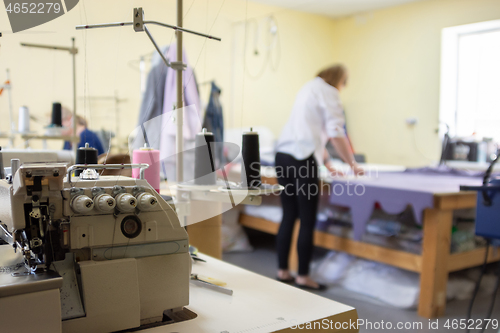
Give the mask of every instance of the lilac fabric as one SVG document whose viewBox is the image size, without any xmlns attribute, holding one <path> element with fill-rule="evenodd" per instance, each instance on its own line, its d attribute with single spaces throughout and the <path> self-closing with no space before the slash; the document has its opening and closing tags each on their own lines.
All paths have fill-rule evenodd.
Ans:
<svg viewBox="0 0 500 333">
<path fill-rule="evenodd" d="M 415 173 L 428 174 L 432 174 L 451 175 L 469 177 L 483 177 L 485 173 L 485 170 L 481 171 L 468 170 L 464 169 L 460 169 L 452 168 L 446 165 L 435 166 L 418 168 L 409 168 L 404 171 L 406 172 Z"/>
<path fill-rule="evenodd" d="M 407 172 L 390 172 L 380 173 L 371 177 L 352 179 L 334 179 L 330 185 L 330 203 L 351 208 L 355 240 L 360 240 L 376 203 L 380 204 L 383 210 L 391 214 L 401 213 L 408 205 L 412 205 L 417 223 L 421 224 L 424 209 L 434 207 L 434 194 L 453 193 L 459 192 L 460 185 L 480 185 L 483 180 L 479 177 L 468 177 L 446 174 Z"/>
<path fill-rule="evenodd" d="M 187 179 L 193 179 L 194 168 L 192 166 L 194 162 L 194 152 L 192 151 L 196 134 L 201 131 L 200 110 L 201 112 L 200 99 L 195 76 L 192 68 L 189 64 L 184 49 L 183 52 L 183 63 L 187 63 L 187 67 L 183 72 L 184 105 L 183 112 L 184 164 L 184 177 Z M 176 180 L 176 132 L 175 111 L 176 107 L 175 103 L 177 98 L 176 93 L 177 72 L 170 67 L 166 74 L 163 107 L 163 114 L 161 119 L 160 136 L 160 158 L 162 161 L 162 171 L 164 176 L 171 180 Z M 176 62 L 176 57 L 177 47 L 175 43 L 169 46 L 164 56 L 171 62 Z"/>
<path fill-rule="evenodd" d="M 200 113 L 201 107 L 199 94 L 193 68 L 189 65 L 184 49 L 183 52 L 183 62 L 187 64 L 187 68 L 183 72 L 184 106 L 191 106 L 195 112 L 184 112 L 184 120 L 183 133 L 184 139 L 189 139 L 194 140 L 195 136 L 201 129 Z M 165 83 L 165 88 L 163 106 L 163 117 L 169 119 L 173 119 L 176 99 L 176 78 L 177 72 L 169 67 L 167 73 Z M 169 46 L 165 56 L 170 62 L 176 61 L 177 45 L 174 43 Z M 163 129 L 167 134 L 175 136 L 176 130 L 176 125 L 174 121 L 168 121 Z M 175 154 L 175 148 L 174 150 L 171 155 Z"/>
</svg>

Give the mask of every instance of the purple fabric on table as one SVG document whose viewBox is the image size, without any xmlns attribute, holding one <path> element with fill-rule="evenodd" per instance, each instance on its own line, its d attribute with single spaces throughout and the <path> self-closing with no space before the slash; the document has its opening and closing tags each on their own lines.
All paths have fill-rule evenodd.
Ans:
<svg viewBox="0 0 500 333">
<path fill-rule="evenodd" d="M 376 175 L 357 179 L 335 179 L 330 184 L 330 203 L 351 208 L 352 219 L 355 239 L 360 240 L 376 203 L 380 204 L 383 210 L 391 214 L 401 213 L 408 205 L 412 206 L 418 224 L 422 224 L 423 210 L 434 207 L 434 194 L 458 193 L 460 185 L 480 185 L 483 180 L 479 177 L 468 177 L 445 174 L 406 172 L 381 172 Z"/>
<path fill-rule="evenodd" d="M 451 168 L 451 167 L 444 165 L 440 165 L 438 166 L 427 167 L 417 168 L 409 168 L 404 171 L 410 173 L 429 174 L 452 175 L 468 177 L 484 177 L 485 171 L 468 170 Z"/>
</svg>

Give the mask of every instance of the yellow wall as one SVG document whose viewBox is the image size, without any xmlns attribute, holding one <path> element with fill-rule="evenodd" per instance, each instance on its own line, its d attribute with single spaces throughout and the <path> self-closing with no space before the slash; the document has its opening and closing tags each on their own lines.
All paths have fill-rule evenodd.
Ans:
<svg viewBox="0 0 500 333">
<path fill-rule="evenodd" d="M 215 79 L 221 88 L 226 126 L 269 126 L 277 136 L 288 118 L 297 90 L 324 66 L 334 62 L 345 63 L 350 71 L 349 86 L 341 95 L 346 110 L 350 135 L 356 150 L 365 153 L 370 162 L 412 165 L 423 165 L 439 157 L 440 141 L 436 131 L 438 124 L 440 53 L 441 28 L 495 19 L 500 17 L 500 0 L 425 0 L 336 20 L 316 15 L 262 5 L 241 0 L 226 0 L 218 16 L 223 0 L 193 1 L 185 0 L 185 26 L 222 37 L 223 41 L 217 42 L 185 35 L 187 54 L 200 82 Z M 175 0 L 153 1 L 84 0 L 74 9 L 58 19 L 27 31 L 14 34 L 5 33 L 0 40 L 0 82 L 5 79 L 5 68 L 11 68 L 13 87 L 13 101 L 16 120 L 19 106 L 28 104 L 33 114 L 41 118 L 43 124 L 47 124 L 52 101 L 58 100 L 71 107 L 71 57 L 63 52 L 23 48 L 18 45 L 22 42 L 69 45 L 71 36 L 77 37 L 78 112 L 88 118 L 92 128 L 116 129 L 112 102 L 84 102 L 82 98 L 90 96 L 111 96 L 116 92 L 127 101 L 120 105 L 120 131 L 122 142 L 135 126 L 140 103 L 138 57 L 154 50 L 146 36 L 127 28 L 75 31 L 75 24 L 121 21 L 130 21 L 133 6 L 143 6 L 147 19 L 175 23 Z M 264 27 L 265 17 L 272 13 L 277 21 L 280 39 L 279 47 L 281 56 L 277 70 L 268 67 L 257 80 L 243 74 L 245 56 L 249 72 L 255 73 L 260 67 L 261 59 L 252 55 L 253 35 L 251 26 L 247 26 L 248 39 L 245 50 L 245 19 L 255 19 Z M 162 46 L 174 41 L 173 31 L 151 26 L 152 33 Z M 6 94 L 0 96 L 1 131 L 8 130 Z M 0 31 L 10 31 L 5 11 L 0 10 Z M 405 124 L 406 117 L 418 117 L 418 123 L 413 130 Z M 207 87 L 202 88 L 202 99 L 207 99 Z M 43 126 L 32 123 L 32 127 L 41 132 Z M 53 143 L 51 147 L 59 147 L 59 143 Z"/>
<path fill-rule="evenodd" d="M 422 165 L 430 162 L 431 158 L 438 159 L 440 151 L 440 142 L 435 130 L 438 128 L 441 28 L 496 19 L 500 18 L 500 0 L 428 0 L 415 2 L 362 15 L 336 20 L 334 28 L 335 59 L 346 64 L 350 71 L 350 82 L 342 97 L 346 111 L 351 138 L 356 149 L 360 152 L 365 152 L 370 162 L 412 165 Z M 413 130 L 405 124 L 406 117 L 417 117 L 419 122 Z"/>
<path fill-rule="evenodd" d="M 302 84 L 311 78 L 321 66 L 331 63 L 333 51 L 333 20 L 325 17 L 257 4 L 240 0 L 220 0 L 200 1 L 186 0 L 184 6 L 185 19 L 184 25 L 192 29 L 210 33 L 222 38 L 222 43 L 184 34 L 184 39 L 189 60 L 195 69 L 199 83 L 213 78 L 222 89 L 222 102 L 226 115 L 226 126 L 232 118 L 234 127 L 264 125 L 271 127 L 278 135 L 292 104 L 295 94 Z M 16 123 L 18 110 L 21 105 L 28 105 L 32 114 L 41 118 L 43 124 L 48 124 L 52 101 L 58 101 L 72 107 L 71 57 L 68 53 L 20 47 L 19 42 L 61 45 L 70 45 L 70 38 L 74 35 L 79 52 L 77 58 L 78 113 L 86 116 L 92 128 L 115 129 L 114 107 L 111 101 L 84 102 L 83 97 L 96 96 L 112 96 L 116 90 L 119 96 L 128 100 L 120 105 L 120 133 L 123 140 L 136 126 L 141 96 L 139 88 L 140 78 L 139 71 L 130 66 L 130 61 L 137 69 L 139 56 L 152 52 L 154 48 L 144 33 L 135 33 L 131 27 L 78 31 L 74 29 L 76 24 L 130 21 L 133 7 L 144 7 L 146 19 L 166 22 L 175 24 L 175 0 L 128 1 L 110 0 L 81 0 L 77 7 L 60 18 L 29 30 L 14 34 L 6 32 L 0 40 L 0 81 L 5 80 L 5 68 L 10 68 L 13 86 L 13 100 Z M 262 78 L 257 81 L 247 77 L 243 80 L 242 43 L 245 17 L 261 20 L 269 13 L 278 12 L 276 19 L 279 25 L 281 52 L 281 60 L 276 72 L 268 68 Z M 165 45 L 175 41 L 173 31 L 151 25 L 150 30 L 160 45 Z M 8 100 L 5 94 L 0 99 L 0 112 L 3 120 L 0 124 L 0 131 L 7 131 Z M 0 10 L 0 31 L 11 31 L 5 10 Z M 42 132 L 42 124 L 32 123 L 32 128 Z M 248 59 L 248 65 L 258 65 L 258 59 Z M 59 143 L 52 143 L 50 147 L 60 147 Z M 205 87 L 203 99 L 208 99 Z M 16 143 L 20 147 L 23 143 L 18 139 Z M 42 146 L 38 141 L 33 147 Z M 234 99 L 229 98 L 234 91 Z M 222 11 L 218 13 L 223 2 Z"/>
</svg>

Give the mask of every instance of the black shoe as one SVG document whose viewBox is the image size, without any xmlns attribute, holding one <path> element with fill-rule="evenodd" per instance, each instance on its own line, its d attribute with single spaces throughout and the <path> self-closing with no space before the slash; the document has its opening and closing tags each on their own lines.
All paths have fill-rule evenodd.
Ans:
<svg viewBox="0 0 500 333">
<path fill-rule="evenodd" d="M 318 287 L 312 287 L 307 285 L 295 283 L 295 286 L 299 288 L 304 290 L 319 291 L 323 291 L 327 289 L 327 287 L 326 285 L 320 284 L 318 282 Z"/>
<path fill-rule="evenodd" d="M 282 279 L 278 277 L 276 277 L 276 280 L 280 281 L 278 282 L 287 283 L 292 283 L 296 280 L 295 279 L 294 277 L 291 277 L 287 279 Z"/>
</svg>

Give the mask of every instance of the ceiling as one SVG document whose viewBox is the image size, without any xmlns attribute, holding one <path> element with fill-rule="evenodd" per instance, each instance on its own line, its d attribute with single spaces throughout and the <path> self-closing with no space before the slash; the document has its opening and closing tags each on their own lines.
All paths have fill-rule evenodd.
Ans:
<svg viewBox="0 0 500 333">
<path fill-rule="evenodd" d="M 306 12 L 323 15 L 336 18 L 388 7 L 395 6 L 411 2 L 420 1 L 422 0 L 252 0 L 255 2 Z"/>
</svg>

